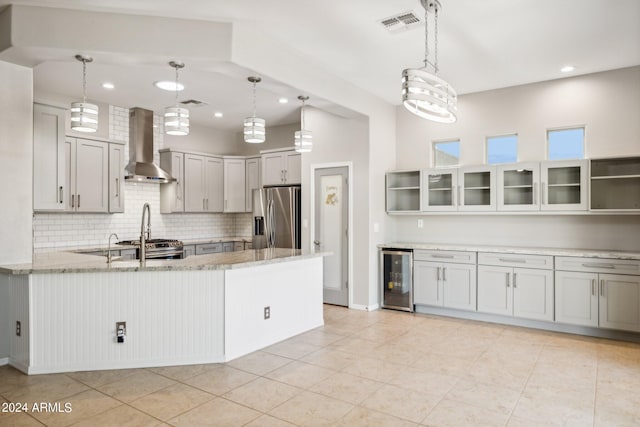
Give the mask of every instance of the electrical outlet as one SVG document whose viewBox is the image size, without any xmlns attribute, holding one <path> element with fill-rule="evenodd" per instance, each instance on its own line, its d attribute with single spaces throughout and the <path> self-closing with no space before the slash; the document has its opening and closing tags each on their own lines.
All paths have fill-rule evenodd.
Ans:
<svg viewBox="0 0 640 427">
<path fill-rule="evenodd" d="M 20 321 L 16 321 L 16 336 L 21 336 L 21 323 Z"/>
<path fill-rule="evenodd" d="M 417 227 L 419 228 L 423 228 L 424 224 L 423 219 L 418 219 L 417 222 Z"/>
<path fill-rule="evenodd" d="M 264 318 L 265 320 L 270 318 L 270 306 L 266 306 L 265 308 L 264 306 Z"/>
<path fill-rule="evenodd" d="M 126 335 L 126 322 L 116 322 L 116 339 L 117 343 L 124 343 L 124 342 Z"/>
</svg>

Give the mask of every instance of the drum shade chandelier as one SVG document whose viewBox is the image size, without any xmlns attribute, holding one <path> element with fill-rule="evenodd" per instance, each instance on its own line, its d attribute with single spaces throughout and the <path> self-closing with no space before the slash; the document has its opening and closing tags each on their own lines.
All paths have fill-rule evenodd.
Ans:
<svg viewBox="0 0 640 427">
<path fill-rule="evenodd" d="M 164 127 L 165 133 L 169 135 L 184 136 L 189 135 L 189 109 L 179 106 L 178 99 L 178 91 L 179 84 L 178 79 L 179 69 L 184 68 L 184 63 L 175 61 L 172 61 L 168 64 L 175 69 L 175 106 L 167 107 L 165 108 L 164 117 Z"/>
<path fill-rule="evenodd" d="M 409 68 L 402 71 L 402 93 L 404 106 L 412 113 L 430 120 L 443 123 L 454 123 L 457 119 L 457 95 L 454 89 L 444 80 L 438 77 L 438 16 L 442 7 L 439 0 L 420 0 L 425 10 L 425 47 L 424 68 Z M 429 61 L 429 29 L 428 22 L 430 13 L 434 15 L 434 62 Z M 429 71 L 430 67 L 433 72 Z"/>
<path fill-rule="evenodd" d="M 86 64 L 93 61 L 92 57 L 77 54 L 74 58 L 83 63 L 83 98 L 82 102 L 75 102 L 71 103 L 70 112 L 70 125 L 72 130 L 80 132 L 96 132 L 98 125 L 98 115 L 99 109 L 97 105 L 86 102 Z"/>
<path fill-rule="evenodd" d="M 248 77 L 248 81 L 252 83 L 253 87 L 253 116 L 244 119 L 244 141 L 248 143 L 262 143 L 266 140 L 265 125 L 265 120 L 256 117 L 256 87 L 257 83 L 261 82 L 261 77 Z"/>
<path fill-rule="evenodd" d="M 295 151 L 302 153 L 307 152 L 311 152 L 313 144 L 312 139 L 312 132 L 305 129 L 305 118 L 304 111 L 305 103 L 310 97 L 301 95 L 297 98 L 302 101 L 301 114 L 301 130 L 295 132 L 294 141 Z"/>
</svg>

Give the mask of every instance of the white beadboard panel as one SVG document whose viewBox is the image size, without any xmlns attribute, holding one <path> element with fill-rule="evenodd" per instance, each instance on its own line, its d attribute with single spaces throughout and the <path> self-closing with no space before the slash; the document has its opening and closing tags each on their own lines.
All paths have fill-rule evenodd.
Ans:
<svg viewBox="0 0 640 427">
<path fill-rule="evenodd" d="M 8 363 L 9 349 L 9 342 L 11 330 L 10 325 L 10 299 L 9 276 L 5 274 L 0 274 L 0 366 L 3 364 L 1 360 L 6 359 Z"/>
<path fill-rule="evenodd" d="M 42 373 L 173 365 L 221 362 L 224 357 L 224 273 L 220 271 L 164 271 L 160 272 L 142 272 L 62 274 L 33 275 L 31 300 L 32 314 L 32 354 L 28 373 Z M 115 326 L 117 321 L 125 321 L 127 325 L 125 343 L 117 344 Z"/>
<path fill-rule="evenodd" d="M 9 363 L 16 368 L 26 373 L 30 362 L 30 327 L 31 321 L 29 309 L 30 289 L 28 275 L 16 276 L 10 275 L 6 277 L 9 287 L 9 347 L 10 345 Z M 21 321 L 21 336 L 18 337 L 15 333 L 15 321 Z"/>
<path fill-rule="evenodd" d="M 309 330 L 323 325 L 323 312 L 322 277 L 323 257 L 309 259 L 242 269 L 225 270 L 225 359 L 228 361 Z M 271 312 L 271 318 L 264 320 L 264 309 L 269 305 Z"/>
</svg>

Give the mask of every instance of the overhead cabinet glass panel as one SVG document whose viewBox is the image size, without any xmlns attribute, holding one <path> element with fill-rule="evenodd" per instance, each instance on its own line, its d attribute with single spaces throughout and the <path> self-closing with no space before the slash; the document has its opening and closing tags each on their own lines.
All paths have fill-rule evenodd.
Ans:
<svg viewBox="0 0 640 427">
<path fill-rule="evenodd" d="M 575 160 L 573 161 L 550 161 L 541 163 L 542 189 L 542 199 L 541 210 L 586 210 L 587 206 L 587 160 Z"/>
<path fill-rule="evenodd" d="M 428 211 L 446 211 L 457 210 L 457 203 L 456 196 L 458 177 L 458 168 L 454 169 L 431 169 L 423 171 L 423 210 Z"/>
<path fill-rule="evenodd" d="M 499 201 L 498 206 L 499 210 L 514 211 L 539 210 L 538 184 L 539 180 L 539 163 L 535 162 L 498 166 L 498 197 Z"/>
<path fill-rule="evenodd" d="M 459 198 L 459 205 L 458 209 L 461 211 L 494 211 L 496 208 L 496 202 L 495 167 L 488 166 L 484 167 L 475 167 L 461 168 L 459 172 L 459 178 L 461 181 L 461 188 Z"/>
</svg>

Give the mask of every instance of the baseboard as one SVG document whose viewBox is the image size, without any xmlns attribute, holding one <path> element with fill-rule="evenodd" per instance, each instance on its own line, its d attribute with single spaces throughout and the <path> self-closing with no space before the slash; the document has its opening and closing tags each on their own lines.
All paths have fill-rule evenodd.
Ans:
<svg viewBox="0 0 640 427">
<path fill-rule="evenodd" d="M 3 366 L 8 364 L 9 362 L 9 358 L 7 357 L 3 358 L 0 358 L 0 366 Z"/>
</svg>

